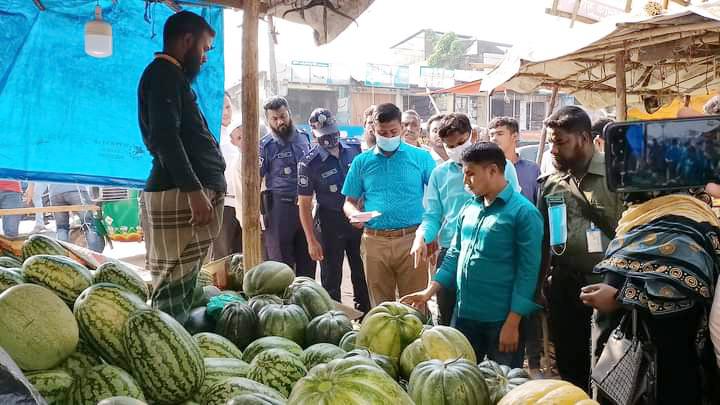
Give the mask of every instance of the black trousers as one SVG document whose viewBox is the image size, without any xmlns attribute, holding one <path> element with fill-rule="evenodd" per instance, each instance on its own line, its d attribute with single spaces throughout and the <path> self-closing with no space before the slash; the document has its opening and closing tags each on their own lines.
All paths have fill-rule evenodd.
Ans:
<svg viewBox="0 0 720 405">
<path fill-rule="evenodd" d="M 218 237 L 214 240 L 211 248 L 213 260 L 217 260 L 232 254 L 238 253 L 242 253 L 242 229 L 239 222 L 236 217 L 236 211 L 234 207 L 229 206 L 225 206 L 223 213 L 223 222 Z"/>
<path fill-rule="evenodd" d="M 574 273 L 569 268 L 561 271 L 553 271 L 552 280 L 548 289 L 549 321 L 550 334 L 554 345 L 557 368 L 562 379 L 588 391 L 589 387 L 590 367 L 590 346 L 592 308 L 583 304 L 579 297 L 581 288 L 587 284 L 584 276 Z"/>
<path fill-rule="evenodd" d="M 365 312 L 369 311 L 370 305 L 367 285 L 365 277 L 363 263 L 360 253 L 362 230 L 352 227 L 342 212 L 319 208 L 316 218 L 319 227 L 321 244 L 323 249 L 324 259 L 321 263 L 321 282 L 333 299 L 341 302 L 341 286 L 343 275 L 343 266 L 345 255 L 347 257 L 351 272 L 351 279 L 353 286 L 355 307 L 360 311 Z"/>
<path fill-rule="evenodd" d="M 268 213 L 265 217 L 266 227 L 264 238 L 268 260 L 282 262 L 294 268 L 297 276 L 306 276 L 314 279 L 316 271 L 316 262 L 310 258 L 307 242 L 301 226 L 296 198 L 289 197 L 285 198 L 273 195 L 272 205 Z"/>
<path fill-rule="evenodd" d="M 438 319 L 438 324 L 445 326 L 450 326 L 451 321 L 456 303 L 456 290 L 449 290 L 442 287 L 437 293 L 438 310 L 439 314 Z M 439 251 L 436 268 L 439 269 L 444 259 L 448 249 L 442 247 Z"/>
</svg>

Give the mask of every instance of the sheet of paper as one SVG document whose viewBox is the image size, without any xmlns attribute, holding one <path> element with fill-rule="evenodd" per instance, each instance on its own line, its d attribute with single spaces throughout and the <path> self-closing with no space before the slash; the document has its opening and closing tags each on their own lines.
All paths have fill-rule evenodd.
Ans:
<svg viewBox="0 0 720 405">
<path fill-rule="evenodd" d="M 377 211 L 371 211 L 369 212 L 362 212 L 351 217 L 350 220 L 351 223 L 365 223 L 374 218 L 378 217 L 383 214 Z"/>
</svg>

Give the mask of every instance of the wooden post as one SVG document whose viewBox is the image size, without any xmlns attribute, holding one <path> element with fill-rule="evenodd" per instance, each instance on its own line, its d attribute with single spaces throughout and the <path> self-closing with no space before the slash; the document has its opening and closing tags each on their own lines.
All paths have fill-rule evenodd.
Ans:
<svg viewBox="0 0 720 405">
<path fill-rule="evenodd" d="M 538 149 L 536 157 L 536 164 L 541 165 L 542 159 L 544 152 L 545 146 L 547 142 L 547 129 L 544 124 L 541 133 L 541 137 L 539 142 Z M 557 99 L 559 88 L 556 84 L 553 88 L 548 111 L 546 114 L 546 119 L 552 115 Z"/>
<path fill-rule="evenodd" d="M 627 102 L 626 85 L 625 62 L 625 51 L 621 51 L 616 54 L 615 58 L 616 70 L 615 68 L 616 76 L 616 120 L 619 122 L 627 120 Z"/>
<path fill-rule="evenodd" d="M 243 19 L 242 76 L 242 103 L 243 137 L 241 141 L 242 164 L 241 169 L 241 180 L 242 199 L 240 203 L 242 208 L 243 228 L 243 246 L 244 268 L 249 269 L 260 263 L 262 259 L 260 219 L 260 190 L 259 155 L 259 103 L 258 74 L 258 25 L 260 0 L 245 0 L 244 5 Z"/>
<path fill-rule="evenodd" d="M 626 13 L 630 13 L 632 10 L 632 0 L 626 0 L 625 11 Z"/>
</svg>

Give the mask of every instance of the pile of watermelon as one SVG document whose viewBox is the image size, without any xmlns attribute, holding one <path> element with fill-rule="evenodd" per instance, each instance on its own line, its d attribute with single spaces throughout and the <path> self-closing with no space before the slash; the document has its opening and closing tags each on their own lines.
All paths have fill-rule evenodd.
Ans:
<svg viewBox="0 0 720 405">
<path fill-rule="evenodd" d="M 454 328 L 427 325 L 426 315 L 398 302 L 386 302 L 369 311 L 359 326 L 336 308 L 326 290 L 313 279 L 295 276 L 290 266 L 268 261 L 244 272 L 241 260 L 233 259 L 232 282 L 237 291 L 218 291 L 207 274 L 200 273 L 191 316 L 184 326 L 165 313 L 148 306 L 149 288 L 133 271 L 119 262 L 107 263 L 92 271 L 69 258 L 66 251 L 55 240 L 36 235 L 27 240 L 23 258 L 0 257 L 0 347 L 6 350 L 49 404 L 83 405 L 194 404 L 378 404 L 497 404 L 508 392 L 528 380 L 527 373 L 486 361 L 479 365 L 468 339 Z"/>
</svg>

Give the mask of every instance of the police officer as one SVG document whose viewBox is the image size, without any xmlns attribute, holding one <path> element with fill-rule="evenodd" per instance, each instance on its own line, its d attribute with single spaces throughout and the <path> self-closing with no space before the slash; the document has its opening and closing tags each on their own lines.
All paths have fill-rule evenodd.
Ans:
<svg viewBox="0 0 720 405">
<path fill-rule="evenodd" d="M 298 214 L 297 204 L 298 164 L 305 154 L 309 151 L 311 144 L 309 135 L 293 125 L 287 100 L 281 97 L 272 97 L 263 104 L 269 131 L 261 140 L 259 153 L 260 159 L 260 175 L 264 178 L 266 190 L 261 193 L 261 207 L 265 228 L 264 239 L 268 260 L 283 262 L 295 268 L 296 275 L 315 278 L 316 263 L 309 257 L 307 242 L 303 233 Z"/>
<path fill-rule="evenodd" d="M 321 261 L 321 281 L 333 299 L 340 301 L 344 258 L 346 254 L 350 265 L 356 309 L 366 313 L 370 308 L 368 293 L 360 251 L 362 231 L 351 226 L 343 211 L 344 197 L 341 193 L 344 181 L 352 161 L 362 151 L 360 142 L 350 139 L 341 139 L 335 120 L 328 109 L 318 108 L 313 111 L 308 121 L 318 144 L 302 159 L 298 166 L 298 187 L 300 218 L 308 242 L 311 259 Z M 317 201 L 317 210 L 316 219 L 319 224 L 321 244 L 316 238 L 312 214 L 314 194 Z"/>
</svg>

